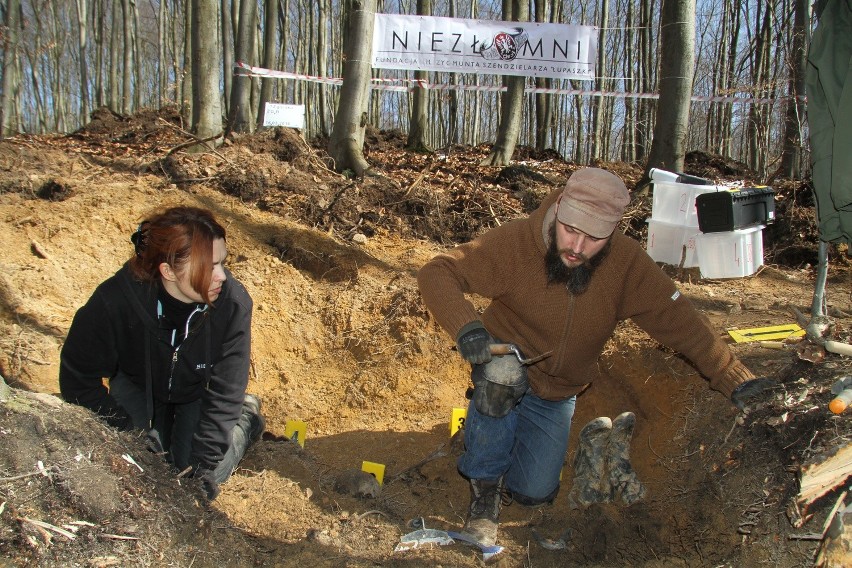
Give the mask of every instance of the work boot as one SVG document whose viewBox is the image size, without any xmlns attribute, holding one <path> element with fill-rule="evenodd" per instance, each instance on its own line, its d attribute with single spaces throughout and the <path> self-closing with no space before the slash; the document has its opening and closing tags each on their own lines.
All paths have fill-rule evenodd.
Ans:
<svg viewBox="0 0 852 568">
<path fill-rule="evenodd" d="M 610 490 L 610 498 L 614 501 L 620 498 L 625 504 L 630 505 L 642 499 L 645 495 L 645 487 L 639 480 L 629 461 L 629 450 L 635 424 L 635 414 L 631 412 L 623 412 L 612 421 L 612 429 L 609 439 L 609 444 L 606 457 Z"/>
<path fill-rule="evenodd" d="M 499 516 L 503 491 L 503 477 L 495 481 L 490 481 L 475 479 L 470 480 L 471 501 L 466 522 L 461 532 L 473 539 L 483 546 L 494 546 L 496 542 Z"/>
<path fill-rule="evenodd" d="M 242 409 L 242 416 L 240 422 L 247 422 L 248 426 L 245 429 L 249 437 L 251 444 L 260 439 L 265 429 L 265 419 L 260 413 L 261 405 L 261 401 L 258 396 L 246 393 Z"/>
<path fill-rule="evenodd" d="M 259 397 L 249 393 L 244 394 L 243 408 L 244 406 L 244 412 L 247 411 L 259 415 L 261 407 L 261 401 Z"/>
<path fill-rule="evenodd" d="M 611 419 L 607 417 L 599 417 L 586 424 L 579 434 L 579 447 L 574 462 L 574 474 L 573 485 L 569 495 L 569 502 L 575 508 L 588 506 L 594 503 L 602 503 L 610 501 L 610 487 L 605 463 L 609 438 L 613 425 Z"/>
</svg>

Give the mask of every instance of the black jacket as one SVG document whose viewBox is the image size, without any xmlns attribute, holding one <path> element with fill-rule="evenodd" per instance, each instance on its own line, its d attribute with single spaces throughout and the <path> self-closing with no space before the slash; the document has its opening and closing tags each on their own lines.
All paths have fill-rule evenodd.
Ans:
<svg viewBox="0 0 852 568">
<path fill-rule="evenodd" d="M 213 307 L 191 317 L 189 336 L 175 350 L 170 343 L 171 331 L 158 325 L 157 310 L 157 285 L 137 281 L 126 264 L 116 274 L 100 284 L 86 304 L 76 314 L 61 352 L 59 383 L 64 400 L 92 409 L 115 425 L 124 422 L 128 415 L 109 394 L 102 381 L 121 372 L 160 402 L 183 403 L 202 399 L 200 424 L 193 440 L 191 464 L 213 470 L 229 447 L 231 431 L 240 416 L 248 379 L 252 301 L 244 286 L 228 272 L 222 290 Z"/>
</svg>

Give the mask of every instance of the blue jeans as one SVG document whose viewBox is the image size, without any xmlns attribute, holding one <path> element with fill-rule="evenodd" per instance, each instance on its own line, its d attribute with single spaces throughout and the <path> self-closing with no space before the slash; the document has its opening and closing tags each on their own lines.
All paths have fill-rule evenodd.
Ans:
<svg viewBox="0 0 852 568">
<path fill-rule="evenodd" d="M 201 399 L 183 404 L 171 404 L 155 401 L 153 428 L 149 428 L 146 392 L 124 375 L 120 374 L 109 381 L 109 393 L 125 410 L 130 416 L 135 427 L 146 432 L 150 443 L 154 450 L 166 452 L 166 459 L 181 472 L 190 465 L 192 442 L 200 417 Z M 252 429 L 249 416 L 244 412 L 231 432 L 231 442 L 222 460 L 213 471 L 213 478 L 219 484 L 224 483 L 237 467 L 251 443 L 250 437 Z"/>
<path fill-rule="evenodd" d="M 560 476 L 567 450 L 571 423 L 575 407 L 576 397 L 558 401 L 550 401 L 539 398 L 529 389 L 516 407 L 503 418 L 486 417 L 477 411 L 472 401 L 469 405 L 464 427 L 465 453 L 458 458 L 458 471 L 467 478 L 476 479 L 495 480 L 503 476 L 505 485 L 522 504 L 539 504 L 552 499 L 558 490 L 560 482 Z"/>
</svg>

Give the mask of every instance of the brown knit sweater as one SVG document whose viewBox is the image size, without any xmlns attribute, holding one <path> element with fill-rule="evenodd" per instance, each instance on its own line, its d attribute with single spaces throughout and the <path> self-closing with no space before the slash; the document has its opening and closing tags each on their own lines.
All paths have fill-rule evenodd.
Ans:
<svg viewBox="0 0 852 568">
<path fill-rule="evenodd" d="M 534 392 L 543 399 L 556 400 L 577 394 L 598 375 L 596 362 L 619 321 L 629 318 L 656 340 L 686 356 L 710 381 L 710 386 L 728 397 L 736 386 L 754 376 L 734 355 L 687 298 L 679 294 L 674 283 L 647 254 L 638 242 L 616 231 L 608 255 L 597 268 L 586 291 L 574 296 L 561 284 L 548 284 L 544 264 L 548 230 L 553 218 L 553 205 L 561 190 L 555 190 L 529 218 L 512 221 L 432 259 L 418 272 L 418 282 L 424 302 L 439 324 L 454 338 L 465 324 L 480 319 L 493 337 L 518 345 L 528 357 L 552 351 L 553 355 L 529 367 L 529 379 Z M 481 315 L 466 296 L 469 292 L 492 300 Z"/>
</svg>

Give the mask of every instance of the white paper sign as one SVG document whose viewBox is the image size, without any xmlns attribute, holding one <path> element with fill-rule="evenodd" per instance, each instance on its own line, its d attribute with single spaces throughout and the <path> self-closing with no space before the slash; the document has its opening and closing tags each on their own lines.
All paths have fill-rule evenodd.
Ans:
<svg viewBox="0 0 852 568">
<path fill-rule="evenodd" d="M 376 68 L 512 75 L 588 80 L 594 80 L 597 51 L 597 28 L 592 26 L 527 22 L 491 21 L 452 18 L 387 14 L 376 13 L 371 64 Z"/>
<path fill-rule="evenodd" d="M 263 126 L 282 126 L 300 129 L 304 129 L 305 121 L 305 105 L 297 105 L 272 103 L 266 102 L 264 110 Z"/>
</svg>

